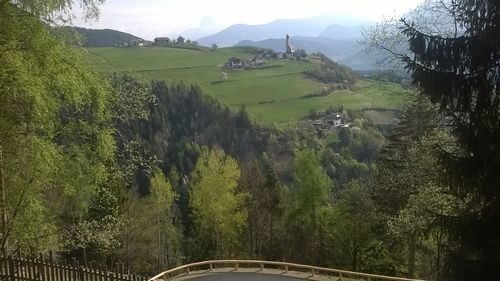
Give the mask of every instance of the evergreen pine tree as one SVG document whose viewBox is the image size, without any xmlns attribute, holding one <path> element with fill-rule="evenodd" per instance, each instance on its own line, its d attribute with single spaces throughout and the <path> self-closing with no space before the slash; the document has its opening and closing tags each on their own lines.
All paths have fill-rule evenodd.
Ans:
<svg viewBox="0 0 500 281">
<path fill-rule="evenodd" d="M 498 226 L 500 219 L 500 153 L 499 147 L 500 141 L 500 0 L 459 0 L 451 1 L 452 7 L 456 12 L 456 20 L 463 33 L 453 37 L 447 37 L 425 34 L 403 19 L 404 28 L 403 32 L 408 36 L 410 49 L 414 56 L 404 58 L 407 69 L 411 71 L 414 83 L 434 102 L 439 104 L 442 110 L 447 116 L 462 150 L 460 154 L 442 153 L 450 170 L 447 181 L 456 193 L 470 201 L 469 211 L 460 216 L 444 220 L 456 245 L 452 250 L 449 266 L 452 280 L 500 280 L 500 230 Z"/>
</svg>

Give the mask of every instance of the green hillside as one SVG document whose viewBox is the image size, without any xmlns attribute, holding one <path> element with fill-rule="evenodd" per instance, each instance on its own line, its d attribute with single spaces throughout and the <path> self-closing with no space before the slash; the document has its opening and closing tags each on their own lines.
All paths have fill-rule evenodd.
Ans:
<svg viewBox="0 0 500 281">
<path fill-rule="evenodd" d="M 245 47 L 233 48 L 221 48 L 214 52 L 173 48 L 138 48 L 90 48 L 85 51 L 90 59 L 96 66 L 98 71 L 106 73 L 119 72 L 131 72 L 146 80 L 153 79 L 171 81 L 182 81 L 200 85 L 204 91 L 235 110 L 244 104 L 252 118 L 266 123 L 276 122 L 280 124 L 293 123 L 307 115 L 310 109 L 322 110 L 332 106 L 343 106 L 348 109 L 362 109 L 377 108 L 398 109 L 405 100 L 404 89 L 398 85 L 389 83 L 384 84 L 368 80 L 362 80 L 358 82 L 354 91 L 342 90 L 326 96 L 303 99 L 299 98 L 306 93 L 316 91 L 324 87 L 324 83 L 304 77 L 303 71 L 316 67 L 315 62 L 305 62 L 293 60 L 268 60 L 269 67 L 264 69 L 240 70 L 231 70 L 220 68 L 230 57 L 245 58 L 250 58 L 254 55 Z M 228 76 L 226 82 L 221 80 L 221 72 L 226 72 Z"/>
<path fill-rule="evenodd" d="M 116 30 L 108 29 L 90 29 L 79 27 L 62 27 L 60 28 L 66 31 L 75 32 L 79 34 L 83 37 L 82 40 L 83 46 L 90 47 L 110 47 L 115 45 L 119 45 L 123 43 L 128 43 L 133 41 L 138 40 L 142 41 L 143 39 L 128 33 L 122 32 Z"/>
</svg>

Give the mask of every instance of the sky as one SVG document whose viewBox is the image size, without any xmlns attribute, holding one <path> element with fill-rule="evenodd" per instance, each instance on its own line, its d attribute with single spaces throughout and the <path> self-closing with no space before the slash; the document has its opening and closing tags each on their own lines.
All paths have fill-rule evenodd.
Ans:
<svg viewBox="0 0 500 281">
<path fill-rule="evenodd" d="M 101 6 L 101 15 L 97 21 L 86 22 L 77 16 L 73 21 L 73 25 L 99 29 L 108 28 L 130 33 L 149 40 L 161 36 L 175 37 L 181 34 L 193 39 L 211 34 L 221 30 L 233 24 L 263 24 L 278 19 L 290 19 L 307 18 L 320 15 L 341 15 L 345 17 L 349 16 L 375 22 L 380 20 L 385 16 L 400 15 L 418 5 L 424 0 L 293 0 L 286 1 L 280 0 L 140 0 L 106 0 L 105 4 Z M 332 23 L 342 24 L 333 20 Z"/>
</svg>

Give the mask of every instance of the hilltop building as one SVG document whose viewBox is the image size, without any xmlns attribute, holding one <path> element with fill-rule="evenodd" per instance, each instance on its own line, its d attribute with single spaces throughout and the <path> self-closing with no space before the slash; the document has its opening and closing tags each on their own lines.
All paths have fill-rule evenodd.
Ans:
<svg viewBox="0 0 500 281">
<path fill-rule="evenodd" d="M 284 53 L 289 54 L 293 54 L 294 50 L 290 42 L 290 37 L 287 33 L 286 38 L 286 52 Z"/>
</svg>

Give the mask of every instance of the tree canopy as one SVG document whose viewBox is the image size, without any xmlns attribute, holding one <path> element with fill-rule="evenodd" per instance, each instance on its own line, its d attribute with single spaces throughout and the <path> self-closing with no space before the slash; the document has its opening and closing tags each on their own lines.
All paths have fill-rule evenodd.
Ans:
<svg viewBox="0 0 500 281">
<path fill-rule="evenodd" d="M 497 147 L 500 142 L 500 51 L 500 24 L 500 2 L 493 0 L 458 0 L 449 2 L 457 23 L 464 30 L 463 34 L 454 34 L 450 36 L 432 34 L 420 29 L 410 21 L 403 19 L 404 28 L 403 33 L 407 36 L 411 54 L 402 57 L 407 69 L 411 72 L 414 83 L 434 102 L 439 104 L 453 130 L 462 151 L 451 153 L 444 151 L 443 155 L 448 164 L 449 172 L 448 180 L 455 193 L 463 197 L 470 198 L 468 211 L 455 218 L 448 220 L 449 229 L 455 236 L 457 246 L 453 251 L 454 255 L 450 262 L 453 267 L 453 280 L 479 279 L 492 281 L 500 276 L 497 264 L 500 260 L 498 255 L 500 231 L 498 227 L 493 227 L 500 216 L 500 177 L 498 173 L 500 169 L 500 151 Z"/>
</svg>

